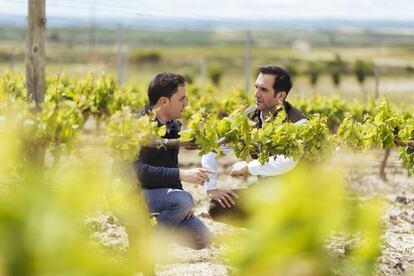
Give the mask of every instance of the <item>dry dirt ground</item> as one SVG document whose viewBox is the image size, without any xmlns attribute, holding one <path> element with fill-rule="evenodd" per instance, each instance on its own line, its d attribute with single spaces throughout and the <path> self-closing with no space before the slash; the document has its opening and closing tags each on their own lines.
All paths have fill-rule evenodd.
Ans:
<svg viewBox="0 0 414 276">
<path fill-rule="evenodd" d="M 386 170 L 388 181 L 383 181 L 379 176 L 379 165 L 384 152 L 379 152 L 360 156 L 340 156 L 337 161 L 349 168 L 348 179 L 349 186 L 362 200 L 380 194 L 387 204 L 387 210 L 383 217 L 385 227 L 383 237 L 382 253 L 378 260 L 377 275 L 414 275 L 414 176 L 408 177 L 398 161 L 397 152 L 391 152 Z M 226 264 L 226 260 L 221 256 L 225 245 L 214 243 L 208 248 L 198 251 L 175 245 L 171 245 L 169 249 L 175 260 L 167 264 L 157 264 L 156 269 L 156 275 L 234 275 L 233 270 Z M 103 215 L 89 219 L 95 228 L 93 236 L 105 246 L 123 249 L 127 246 L 127 235 L 116 219 L 108 215 Z M 185 183 L 185 189 L 192 193 L 195 203 L 195 214 L 204 221 L 216 237 L 226 234 L 230 234 L 240 230 L 231 226 L 213 221 L 207 213 L 208 199 L 203 187 Z M 245 184 L 228 176 L 229 167 L 236 159 L 231 156 L 227 156 L 220 161 L 219 182 L 222 186 L 235 187 Z M 196 152 L 183 150 L 180 154 L 180 164 L 184 167 L 200 167 L 200 158 Z M 347 249 L 355 240 L 338 239 L 331 242 L 328 247 L 337 254 L 346 254 Z M 255 182 L 254 178 L 250 177 L 247 182 Z"/>
</svg>

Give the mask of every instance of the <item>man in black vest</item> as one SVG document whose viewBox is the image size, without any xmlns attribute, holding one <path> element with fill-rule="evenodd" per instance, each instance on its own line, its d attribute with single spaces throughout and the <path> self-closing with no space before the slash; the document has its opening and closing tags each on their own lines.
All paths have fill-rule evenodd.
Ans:
<svg viewBox="0 0 414 276">
<path fill-rule="evenodd" d="M 245 112 L 246 116 L 255 123 L 255 127 L 260 128 L 270 119 L 275 117 L 280 112 L 286 112 L 287 120 L 292 123 L 301 124 L 308 120 L 303 113 L 298 110 L 285 100 L 292 86 L 291 78 L 288 72 L 282 68 L 277 66 L 267 65 L 258 68 L 259 72 L 255 85 L 255 94 L 256 102 L 255 106 L 247 108 Z M 236 162 L 231 168 L 230 175 L 234 177 L 245 177 L 249 175 L 264 176 L 274 176 L 284 174 L 295 168 L 297 162 L 292 158 L 281 155 L 271 156 L 268 162 L 263 165 L 256 159 L 249 162 L 243 161 Z M 210 180 L 204 183 L 208 194 L 211 199 L 209 212 L 212 218 L 216 220 L 226 219 L 226 216 L 240 217 L 244 217 L 244 212 L 236 202 L 237 197 L 237 190 L 227 190 L 217 188 L 216 181 L 217 175 L 210 175 Z M 208 153 L 202 157 L 202 166 L 210 170 L 217 171 L 218 164 L 215 153 Z"/>
<path fill-rule="evenodd" d="M 211 233 L 201 220 L 195 217 L 192 211 L 193 201 L 191 194 L 183 190 L 181 181 L 198 184 L 202 184 L 209 179 L 207 175 L 207 170 L 202 168 L 188 169 L 180 169 L 178 166 L 178 159 L 179 147 L 156 148 L 144 147 L 140 151 L 138 159 L 134 163 L 136 172 L 148 205 L 150 212 L 158 213 L 157 220 L 158 224 L 167 229 L 182 231 L 190 242 L 189 246 L 195 249 L 201 249 L 209 245 L 211 238 Z M 179 138 L 179 132 L 182 124 L 176 119 L 181 117 L 183 111 L 187 104 L 184 78 L 179 75 L 171 73 L 159 73 L 151 82 L 148 89 L 149 106 L 146 109 L 146 113 L 155 112 L 157 121 L 159 125 L 166 124 L 166 134 L 164 138 L 173 139 Z"/>
</svg>

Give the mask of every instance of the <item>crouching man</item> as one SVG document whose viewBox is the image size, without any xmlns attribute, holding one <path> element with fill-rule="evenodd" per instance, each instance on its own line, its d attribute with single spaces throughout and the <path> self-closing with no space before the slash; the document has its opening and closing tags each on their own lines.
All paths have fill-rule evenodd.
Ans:
<svg viewBox="0 0 414 276">
<path fill-rule="evenodd" d="M 150 211 L 157 214 L 157 224 L 165 229 L 183 234 L 189 246 L 195 249 L 201 249 L 207 247 L 211 240 L 211 233 L 204 223 L 193 214 L 193 199 L 191 194 L 183 190 L 181 181 L 203 185 L 209 179 L 206 173 L 206 169 L 199 168 L 189 169 L 182 169 L 178 167 L 178 159 L 179 147 L 169 147 L 156 149 L 158 148 L 143 147 L 140 151 L 139 156 L 134 163 L 135 169 Z M 183 111 L 187 104 L 185 81 L 182 76 L 171 73 L 159 73 L 150 83 L 148 91 L 149 104 L 146 109 L 146 113 L 155 112 L 158 125 L 166 125 L 166 134 L 164 138 L 173 139 L 179 138 L 181 124 L 177 119 L 181 117 Z"/>
</svg>

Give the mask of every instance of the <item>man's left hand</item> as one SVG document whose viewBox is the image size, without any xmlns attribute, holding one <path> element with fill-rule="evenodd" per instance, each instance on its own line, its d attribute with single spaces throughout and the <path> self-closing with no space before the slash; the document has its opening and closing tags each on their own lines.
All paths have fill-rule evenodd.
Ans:
<svg viewBox="0 0 414 276">
<path fill-rule="evenodd" d="M 235 199 L 239 197 L 235 192 L 231 190 L 221 189 L 213 189 L 207 191 L 208 196 L 212 199 L 216 201 L 224 208 L 231 208 L 234 204 L 235 206 L 236 202 Z"/>
<path fill-rule="evenodd" d="M 248 167 L 248 163 L 245 161 L 240 161 L 233 164 L 233 165 L 229 174 L 234 177 L 247 177 L 249 174 Z"/>
<path fill-rule="evenodd" d="M 185 220 L 187 220 L 191 219 L 194 215 L 192 208 L 187 215 L 186 214 Z"/>
</svg>

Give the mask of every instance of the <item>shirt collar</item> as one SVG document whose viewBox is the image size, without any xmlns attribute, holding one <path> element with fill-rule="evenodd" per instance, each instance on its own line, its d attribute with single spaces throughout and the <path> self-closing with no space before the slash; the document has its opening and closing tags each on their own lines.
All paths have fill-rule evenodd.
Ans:
<svg viewBox="0 0 414 276">
<path fill-rule="evenodd" d="M 266 122 L 265 118 L 264 120 L 263 112 L 261 111 L 259 111 L 259 117 L 262 123 L 263 126 Z M 283 109 L 283 106 L 281 106 L 273 113 L 273 117 L 274 119 L 277 115 L 279 111 Z"/>
<path fill-rule="evenodd" d="M 157 122 L 161 125 L 164 125 L 166 123 L 158 116 L 156 116 L 156 118 Z"/>
<path fill-rule="evenodd" d="M 181 128 L 182 123 L 177 120 L 170 120 L 166 122 L 165 122 L 157 116 L 156 119 L 160 126 L 161 125 L 166 125 L 166 129 L 167 133 L 171 133 L 169 132 L 174 131 L 178 132 Z"/>
<path fill-rule="evenodd" d="M 264 118 L 263 113 L 264 112 L 260 111 L 259 116 L 260 120 L 262 123 L 262 125 L 266 123 L 264 122 L 266 122 Z"/>
</svg>

